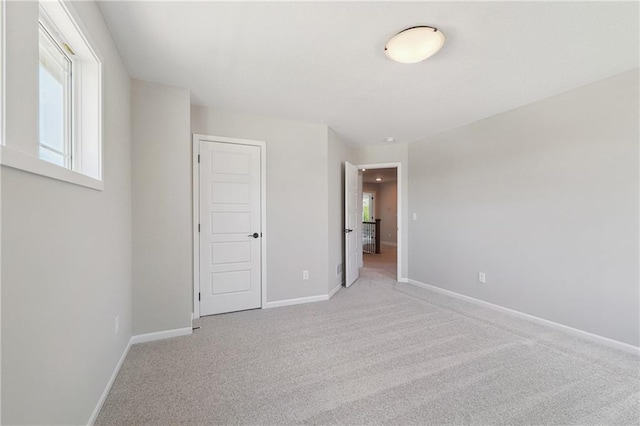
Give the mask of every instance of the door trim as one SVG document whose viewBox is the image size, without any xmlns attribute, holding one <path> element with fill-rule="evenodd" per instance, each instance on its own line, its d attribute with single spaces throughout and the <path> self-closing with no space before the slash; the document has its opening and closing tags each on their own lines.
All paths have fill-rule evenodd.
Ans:
<svg viewBox="0 0 640 426">
<path fill-rule="evenodd" d="M 260 147 L 261 169 L 261 194 L 260 198 L 261 228 L 262 235 L 261 242 L 261 309 L 265 308 L 267 303 L 267 272 L 266 250 L 267 246 L 266 217 L 266 142 L 253 140 L 196 134 L 193 134 L 192 141 L 192 216 L 193 247 L 192 251 L 193 263 L 193 319 L 200 318 L 199 294 L 200 292 L 200 263 L 200 244 L 198 226 L 200 222 L 199 211 L 200 211 L 199 198 L 199 168 L 198 164 L 199 146 L 199 142 L 215 142 L 231 144 L 256 146 Z"/>
<path fill-rule="evenodd" d="M 397 276 L 396 280 L 399 282 L 405 282 L 406 278 L 402 277 L 402 260 L 404 256 L 404 249 L 402 235 L 402 226 L 404 222 L 404 219 L 402 207 L 402 192 L 403 188 L 402 173 L 402 162 L 391 162 L 389 163 L 359 164 L 355 166 L 360 170 L 364 168 L 369 169 L 396 168 L 397 190 L 397 215 L 398 219 L 397 228 Z M 362 236 L 361 235 L 357 237 L 361 240 Z"/>
</svg>

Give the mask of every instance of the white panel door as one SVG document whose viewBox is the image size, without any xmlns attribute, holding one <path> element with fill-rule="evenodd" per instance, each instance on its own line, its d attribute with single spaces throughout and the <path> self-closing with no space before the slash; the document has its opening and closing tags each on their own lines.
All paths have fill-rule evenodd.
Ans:
<svg viewBox="0 0 640 426">
<path fill-rule="evenodd" d="M 359 221 L 357 227 L 357 233 L 356 237 L 357 243 L 357 259 L 358 267 L 361 268 L 364 266 L 363 262 L 363 258 L 362 239 L 363 241 L 362 233 L 363 231 L 362 222 Z M 357 196 L 359 200 L 362 199 L 363 189 L 363 176 L 362 171 L 358 170 Z M 357 215 L 359 219 L 363 217 L 363 205 L 360 201 L 357 204 Z"/>
<path fill-rule="evenodd" d="M 348 287 L 359 278 L 358 255 L 359 248 L 358 239 L 358 230 L 361 219 L 358 215 L 359 210 L 358 203 L 362 204 L 362 197 L 358 198 L 358 169 L 352 164 L 346 161 L 345 166 L 345 231 L 346 266 L 345 285 Z"/>
<path fill-rule="evenodd" d="M 199 146 L 200 161 L 199 165 L 200 245 L 200 315 L 209 315 L 257 308 L 261 307 L 261 199 L 261 148 L 256 146 L 200 141 Z"/>
</svg>

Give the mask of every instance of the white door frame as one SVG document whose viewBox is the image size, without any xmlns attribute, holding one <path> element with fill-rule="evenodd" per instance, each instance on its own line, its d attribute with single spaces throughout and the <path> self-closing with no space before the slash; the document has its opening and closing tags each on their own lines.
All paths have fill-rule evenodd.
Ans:
<svg viewBox="0 0 640 426">
<path fill-rule="evenodd" d="M 397 227 L 397 276 L 396 280 L 399 281 L 402 279 L 402 260 L 404 256 L 402 233 L 403 216 L 402 205 L 402 191 L 403 187 L 402 174 L 402 164 L 399 162 L 392 162 L 388 163 L 362 164 L 356 166 L 359 170 L 366 169 L 396 168 L 397 180 L 397 216 L 398 220 Z M 361 239 L 363 235 L 359 235 L 358 238 Z M 362 246 L 360 246 L 360 250 L 362 250 Z"/>
<path fill-rule="evenodd" d="M 192 143 L 192 174 L 193 230 L 193 319 L 200 318 L 199 294 L 200 292 L 200 263 L 199 225 L 200 221 L 199 190 L 199 168 L 198 164 L 199 148 L 199 142 L 215 142 L 244 145 L 256 146 L 260 147 L 261 155 L 261 192 L 260 196 L 261 224 L 261 308 L 265 308 L 267 299 L 266 248 L 267 234 L 266 229 L 266 142 L 252 140 L 197 134 L 193 134 Z"/>
</svg>

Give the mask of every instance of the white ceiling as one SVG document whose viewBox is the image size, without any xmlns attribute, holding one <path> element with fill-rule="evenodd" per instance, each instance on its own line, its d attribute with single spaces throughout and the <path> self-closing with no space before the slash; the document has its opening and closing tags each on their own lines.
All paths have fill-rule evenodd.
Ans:
<svg viewBox="0 0 640 426">
<path fill-rule="evenodd" d="M 376 183 L 374 184 L 389 182 L 393 182 L 397 181 L 397 168 L 384 168 L 382 169 L 367 169 L 362 173 L 363 177 L 363 183 Z M 376 178 L 381 178 L 383 181 L 376 181 Z"/>
<path fill-rule="evenodd" d="M 315 2 L 182 2 L 137 1 L 100 3 L 101 9 L 130 74 L 134 78 L 191 89 L 193 104 L 291 119 L 324 123 L 355 144 L 382 144 L 386 136 L 394 136 L 398 142 L 410 142 L 562 92 L 638 66 L 639 8 L 637 2 Z M 383 54 L 384 43 L 399 30 L 416 25 L 433 25 L 445 33 L 446 43 L 442 50 L 422 63 L 411 65 L 393 63 Z"/>
</svg>

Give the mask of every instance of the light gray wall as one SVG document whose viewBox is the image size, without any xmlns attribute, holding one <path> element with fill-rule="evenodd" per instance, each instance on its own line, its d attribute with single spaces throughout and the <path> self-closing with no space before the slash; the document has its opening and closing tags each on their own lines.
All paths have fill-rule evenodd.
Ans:
<svg viewBox="0 0 640 426">
<path fill-rule="evenodd" d="M 399 192 L 402 198 L 402 212 L 398 219 L 398 225 L 401 238 L 401 247 L 398 248 L 405 254 L 401 261 L 401 278 L 406 278 L 409 270 L 408 263 L 408 210 L 409 186 L 410 188 L 409 175 L 409 170 L 410 166 L 408 154 L 408 145 L 400 143 L 389 144 L 360 146 L 353 149 L 352 157 L 354 164 L 358 165 L 397 162 L 401 163 L 402 170 L 400 178 L 403 183 L 403 187 Z"/>
<path fill-rule="evenodd" d="M 1 263 L 2 255 L 2 196 L 2 177 L 3 173 L 0 167 L 0 348 L 2 344 L 2 329 L 1 325 L 2 313 L 2 295 L 1 297 L 2 289 L 2 261 Z M 2 423 L 2 353 L 1 348 L 0 351 L 0 423 Z"/>
<path fill-rule="evenodd" d="M 638 140 L 638 69 L 630 71 L 439 135 L 409 146 L 410 170 L 410 209 L 419 216 L 410 226 L 410 278 L 636 346 L 640 343 L 638 248 Z M 486 272 L 487 284 L 477 283 L 478 271 Z"/>
<path fill-rule="evenodd" d="M 190 95 L 189 90 L 132 80 L 132 136 L 133 182 L 133 331 L 135 335 L 139 334 L 190 327 L 192 307 L 192 222 L 190 124 Z"/>
<path fill-rule="evenodd" d="M 332 291 L 344 281 L 344 272 L 345 241 L 344 237 L 345 221 L 344 207 L 345 203 L 345 181 L 344 177 L 345 161 L 351 161 L 351 146 L 333 130 L 328 128 L 328 175 L 327 179 L 328 187 L 328 244 L 328 292 Z M 338 273 L 338 264 L 342 272 Z"/>
<path fill-rule="evenodd" d="M 374 219 L 381 219 L 380 226 L 381 242 L 397 243 L 397 182 L 385 182 L 381 183 L 363 183 L 363 192 L 375 192 L 374 205 Z"/>
<path fill-rule="evenodd" d="M 4 36 L 5 40 L 4 64 L 5 68 L 5 83 L 3 87 L 5 91 L 5 105 L 3 111 L 5 115 L 5 136 L 7 141 L 12 141 L 12 145 L 18 149 L 28 141 L 38 141 L 38 126 L 33 124 L 38 121 L 38 107 L 34 108 L 38 101 L 38 67 L 39 59 L 37 50 L 39 33 L 33 23 L 34 15 L 37 23 L 38 9 L 38 2 L 4 2 L 5 12 L 4 22 L 5 26 Z"/>
<path fill-rule="evenodd" d="M 326 125 L 291 121 L 268 117 L 236 113 L 197 106 L 192 106 L 192 132 L 201 134 L 266 141 L 267 181 L 267 227 L 265 235 L 267 239 L 267 301 L 275 301 L 327 294 L 328 284 L 328 212 L 327 208 L 328 192 L 328 129 Z M 302 270 L 309 270 L 309 280 L 302 280 Z"/>
<path fill-rule="evenodd" d="M 397 241 L 397 182 L 387 182 L 378 184 L 378 198 L 376 208 L 378 211 L 378 216 L 381 220 L 381 241 L 385 242 L 396 243 Z"/>
<path fill-rule="evenodd" d="M 2 424 L 86 424 L 131 336 L 131 291 L 132 287 L 131 236 L 130 81 L 96 5 L 90 1 L 73 3 L 104 59 L 104 191 L 98 191 L 5 167 L 1 169 L 2 225 L 2 420 Z M 37 76 L 38 44 L 37 35 L 38 3 L 8 2 L 6 15 L 7 49 L 13 51 L 7 77 L 7 112 L 11 111 L 7 126 L 7 138 L 37 138 Z M 120 332 L 115 336 L 115 318 L 120 315 Z"/>
</svg>

